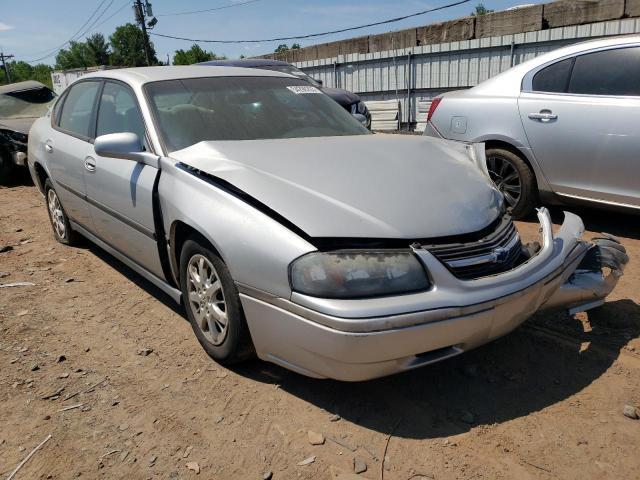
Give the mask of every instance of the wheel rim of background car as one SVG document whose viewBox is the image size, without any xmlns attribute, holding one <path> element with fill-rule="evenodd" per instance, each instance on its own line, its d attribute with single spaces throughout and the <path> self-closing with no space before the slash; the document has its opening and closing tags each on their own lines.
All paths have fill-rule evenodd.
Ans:
<svg viewBox="0 0 640 480">
<path fill-rule="evenodd" d="M 226 338 L 228 327 L 228 321 L 227 306 L 225 301 L 220 278 L 213 264 L 204 255 L 196 254 L 189 260 L 187 268 L 188 276 L 188 298 L 191 309 L 199 328 L 207 340 L 215 345 L 220 345 Z"/>
<path fill-rule="evenodd" d="M 52 221 L 52 223 L 57 235 L 61 238 L 65 237 L 66 230 L 66 226 L 64 220 L 64 214 L 60 203 L 56 193 L 53 189 L 50 189 L 47 194 L 48 200 L 48 206 Z"/>
<path fill-rule="evenodd" d="M 487 158 L 487 164 L 491 180 L 495 183 L 496 186 L 504 196 L 509 206 L 513 208 L 518 204 L 521 194 L 522 187 L 520 175 L 514 164 L 513 164 L 503 157 L 492 156 Z"/>
</svg>

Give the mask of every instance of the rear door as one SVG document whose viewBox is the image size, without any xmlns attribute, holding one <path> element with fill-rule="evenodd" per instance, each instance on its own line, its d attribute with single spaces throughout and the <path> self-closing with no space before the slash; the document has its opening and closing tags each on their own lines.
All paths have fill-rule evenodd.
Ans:
<svg viewBox="0 0 640 480">
<path fill-rule="evenodd" d="M 631 205 L 640 207 L 640 159 L 638 153 L 640 142 L 640 46 L 632 46 L 591 52 L 564 59 L 540 69 L 523 82 L 523 91 L 519 99 L 519 111 L 531 147 L 553 189 L 560 194 Z"/>
<path fill-rule="evenodd" d="M 97 234 L 103 240 L 134 261 L 160 277 L 163 276 L 155 234 L 153 207 L 153 191 L 158 169 L 131 160 L 98 156 L 91 145 L 86 156 L 85 178 L 90 209 Z M 96 124 L 96 137 L 110 133 L 131 132 L 136 133 L 148 149 L 145 126 L 134 92 L 126 84 L 106 79 L 98 104 Z"/>
<path fill-rule="evenodd" d="M 95 105 L 101 85 L 101 81 L 81 81 L 71 86 L 66 94 L 60 109 L 56 108 L 52 120 L 52 127 L 49 131 L 49 135 L 43 137 L 44 143 L 44 150 L 49 158 L 47 162 L 59 197 L 67 214 L 70 218 L 89 230 L 93 231 L 93 226 L 87 203 L 85 199 L 86 189 L 84 178 L 84 159 L 91 146 Z"/>
</svg>

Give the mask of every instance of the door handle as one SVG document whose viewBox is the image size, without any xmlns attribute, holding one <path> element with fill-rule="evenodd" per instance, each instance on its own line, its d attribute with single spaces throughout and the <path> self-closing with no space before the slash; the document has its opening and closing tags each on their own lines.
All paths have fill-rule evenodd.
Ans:
<svg viewBox="0 0 640 480">
<path fill-rule="evenodd" d="M 542 122 L 548 122 L 552 120 L 555 120 L 559 117 L 551 112 L 553 111 L 547 110 L 543 110 L 538 113 L 529 113 L 527 117 L 533 120 L 539 120 Z"/>
<path fill-rule="evenodd" d="M 96 162 L 94 158 L 89 156 L 85 158 L 84 166 L 86 170 L 92 173 L 95 172 L 96 168 Z"/>
<path fill-rule="evenodd" d="M 53 151 L 53 146 L 51 141 L 49 140 L 48 139 L 45 143 L 45 151 L 48 153 L 52 153 Z"/>
</svg>

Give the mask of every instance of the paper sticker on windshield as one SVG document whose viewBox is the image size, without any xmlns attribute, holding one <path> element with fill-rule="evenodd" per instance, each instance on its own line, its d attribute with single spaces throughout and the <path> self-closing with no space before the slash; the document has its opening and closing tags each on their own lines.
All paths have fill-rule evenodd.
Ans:
<svg viewBox="0 0 640 480">
<path fill-rule="evenodd" d="M 311 86 L 287 86 L 287 88 L 291 91 L 296 94 L 317 94 L 321 93 L 321 91 L 315 87 Z"/>
</svg>

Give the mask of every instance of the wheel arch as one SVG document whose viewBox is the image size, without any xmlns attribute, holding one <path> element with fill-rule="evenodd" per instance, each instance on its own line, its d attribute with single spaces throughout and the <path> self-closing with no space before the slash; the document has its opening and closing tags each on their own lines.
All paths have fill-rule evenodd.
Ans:
<svg viewBox="0 0 640 480">
<path fill-rule="evenodd" d="M 192 236 L 197 236 L 217 255 L 218 255 L 226 265 L 224 257 L 211 239 L 210 239 L 199 229 L 182 220 L 174 220 L 171 225 L 169 233 L 169 255 L 172 275 L 176 285 L 180 285 L 180 255 L 184 244 L 187 239 Z"/>
<path fill-rule="evenodd" d="M 550 191 L 549 185 L 542 171 L 536 161 L 533 157 L 530 150 L 525 146 L 519 146 L 515 143 L 501 138 L 490 137 L 476 140 L 476 141 L 485 143 L 485 149 L 495 148 L 499 148 L 507 150 L 523 159 L 523 160 L 531 170 L 534 176 L 536 183 L 539 192 L 545 192 Z"/>
<path fill-rule="evenodd" d="M 49 174 L 47 172 L 43 166 L 38 162 L 34 162 L 33 166 L 33 170 L 35 174 L 36 185 L 42 194 L 44 194 L 44 188 L 46 180 L 50 178 Z"/>
</svg>

